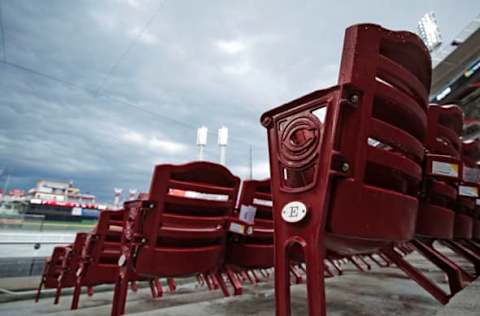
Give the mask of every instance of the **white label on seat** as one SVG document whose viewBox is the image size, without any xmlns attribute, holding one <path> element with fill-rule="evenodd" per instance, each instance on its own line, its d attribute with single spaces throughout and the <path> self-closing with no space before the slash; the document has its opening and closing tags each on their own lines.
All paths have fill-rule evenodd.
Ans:
<svg viewBox="0 0 480 316">
<path fill-rule="evenodd" d="M 239 218 L 240 220 L 249 224 L 253 224 L 254 222 L 257 208 L 253 206 L 241 205 L 240 210 Z"/>
<path fill-rule="evenodd" d="M 282 212 L 281 214 L 284 221 L 291 223 L 295 223 L 300 221 L 304 219 L 307 214 L 307 208 L 305 204 L 301 202 L 297 201 L 292 201 L 294 202 L 290 202 L 283 207 Z"/>
<path fill-rule="evenodd" d="M 253 200 L 253 204 L 261 205 L 264 206 L 271 207 L 273 206 L 273 202 L 271 200 L 267 200 L 254 198 Z"/>
<path fill-rule="evenodd" d="M 459 173 L 459 168 L 458 164 L 448 163 L 436 161 L 432 161 L 432 174 L 437 175 L 453 177 L 458 177 Z"/>
<path fill-rule="evenodd" d="M 459 189 L 458 192 L 460 196 L 473 197 L 478 197 L 478 188 L 476 187 L 469 186 L 459 185 Z"/>
<path fill-rule="evenodd" d="M 230 223 L 229 231 L 236 233 L 241 234 L 243 235 L 245 231 L 245 226 L 237 223 L 232 223 L 234 222 Z"/>
<path fill-rule="evenodd" d="M 480 169 L 478 168 L 472 168 L 468 167 L 465 165 L 463 165 L 463 180 L 467 182 L 476 183 L 479 181 L 480 181 Z"/>
<path fill-rule="evenodd" d="M 476 205 L 479 206 L 480 206 L 480 199 L 476 199 Z"/>
</svg>

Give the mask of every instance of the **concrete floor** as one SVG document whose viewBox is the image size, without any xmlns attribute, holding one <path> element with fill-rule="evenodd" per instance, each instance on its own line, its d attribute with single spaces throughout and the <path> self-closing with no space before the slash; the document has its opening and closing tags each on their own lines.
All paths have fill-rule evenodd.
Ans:
<svg viewBox="0 0 480 316">
<path fill-rule="evenodd" d="M 344 266 L 344 275 L 326 279 L 328 316 L 372 315 L 379 316 L 385 315 L 434 316 L 480 315 L 480 303 L 478 299 L 480 292 L 480 281 L 471 284 L 451 300 L 451 303 L 444 307 L 436 301 L 432 297 L 395 267 L 382 268 L 372 265 L 372 270 L 362 274 L 348 264 Z M 272 275 L 269 279 L 256 285 L 247 285 L 242 296 L 224 298 L 219 290 L 210 291 L 193 283 L 179 285 L 176 293 L 167 293 L 163 298 L 151 299 L 148 289 L 144 288 L 135 293 L 130 292 L 127 304 L 127 314 L 133 314 L 137 316 L 157 315 L 166 316 L 189 316 L 252 315 L 267 316 L 274 315 L 274 298 Z M 82 294 L 79 310 L 71 312 L 68 308 L 71 301 L 71 296 L 63 296 L 59 305 L 53 305 L 53 298 L 45 297 L 37 304 L 33 303 L 33 298 L 0 304 L 0 315 L 46 315 L 50 316 L 59 315 L 83 316 L 90 315 L 109 315 L 111 306 L 112 292 L 105 286 L 103 291 L 95 293 L 92 298 Z M 418 255 L 414 253 L 408 256 L 408 260 L 427 274 L 446 290 L 445 276 Z M 293 315 L 307 315 L 305 284 L 291 286 Z M 468 264 L 456 258 L 465 267 L 471 268 Z"/>
</svg>

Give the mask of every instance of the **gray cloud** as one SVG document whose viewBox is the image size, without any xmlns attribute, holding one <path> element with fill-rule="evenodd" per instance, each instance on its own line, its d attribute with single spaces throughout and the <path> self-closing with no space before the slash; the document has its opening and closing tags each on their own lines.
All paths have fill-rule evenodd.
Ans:
<svg viewBox="0 0 480 316">
<path fill-rule="evenodd" d="M 335 83 L 345 27 L 353 23 L 374 22 L 390 28 L 415 30 L 417 20 L 427 11 L 436 11 L 446 43 L 478 13 L 479 6 L 476 1 L 424 1 L 420 2 L 382 1 L 299 2 L 289 1 L 180 1 L 112 0 L 100 1 L 21 1 L 2 1 L 7 61 L 74 84 L 73 86 L 0 63 L 0 167 L 6 166 L 13 186 L 28 187 L 40 178 L 73 179 L 85 191 L 94 192 L 103 200 L 111 199 L 113 187 L 147 189 L 154 163 L 178 163 L 196 159 L 195 128 L 203 124 L 210 128 L 207 159 L 218 160 L 215 131 L 224 124 L 230 128 L 231 142 L 228 153 L 228 165 L 243 178 L 248 175 L 249 144 L 254 145 L 255 177 L 265 177 L 268 169 L 265 132 L 257 121 L 265 110 L 313 90 Z M 145 23 L 155 14 L 152 22 L 142 34 Z M 132 48 L 121 58 L 133 40 Z"/>
</svg>

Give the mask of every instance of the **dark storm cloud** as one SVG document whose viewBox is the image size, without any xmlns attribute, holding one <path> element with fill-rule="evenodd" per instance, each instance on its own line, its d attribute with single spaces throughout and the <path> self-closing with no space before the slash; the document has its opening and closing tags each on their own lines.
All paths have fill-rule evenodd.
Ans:
<svg viewBox="0 0 480 316">
<path fill-rule="evenodd" d="M 59 79 L 64 83 L 11 66 L 0 63 L 0 167 L 6 167 L 13 186 L 28 187 L 41 178 L 73 180 L 85 191 L 94 192 L 103 200 L 111 198 L 113 186 L 146 190 L 154 163 L 183 162 L 196 158 L 195 128 L 204 124 L 210 128 L 207 158 L 217 161 L 216 129 L 223 125 L 230 127 L 229 166 L 242 177 L 248 174 L 249 143 L 254 146 L 255 177 L 267 176 L 266 134 L 258 122 L 260 114 L 267 109 L 313 90 L 336 82 L 344 28 L 350 24 L 368 21 L 382 24 L 389 28 L 415 30 L 417 20 L 427 11 L 436 11 L 446 43 L 478 13 L 479 6 L 476 1 L 427 1 L 419 2 L 385 1 L 288 2 L 270 1 L 143 1 L 139 0 L 77 1 L 2 1 L 7 61 Z"/>
</svg>

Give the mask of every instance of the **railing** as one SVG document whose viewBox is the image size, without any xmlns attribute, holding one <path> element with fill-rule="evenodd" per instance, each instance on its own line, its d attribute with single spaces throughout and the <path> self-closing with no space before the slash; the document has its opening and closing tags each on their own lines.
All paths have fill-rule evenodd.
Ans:
<svg viewBox="0 0 480 316">
<path fill-rule="evenodd" d="M 83 231 L 90 231 L 96 223 L 96 220 L 84 220 L 76 222 L 77 221 L 56 221 L 46 220 L 44 215 L 16 214 L 8 215 L 2 214 L 0 217 L 0 232 L 5 230 L 26 231 L 76 231 L 74 232 Z"/>
<path fill-rule="evenodd" d="M 72 243 L 75 237 L 76 232 L 83 231 L 90 231 L 94 226 L 96 221 L 82 222 L 54 221 L 46 220 L 44 215 L 14 214 L 0 214 L 0 278 L 35 276 L 41 274 L 46 257 L 50 256 L 55 246 L 64 245 Z"/>
</svg>

